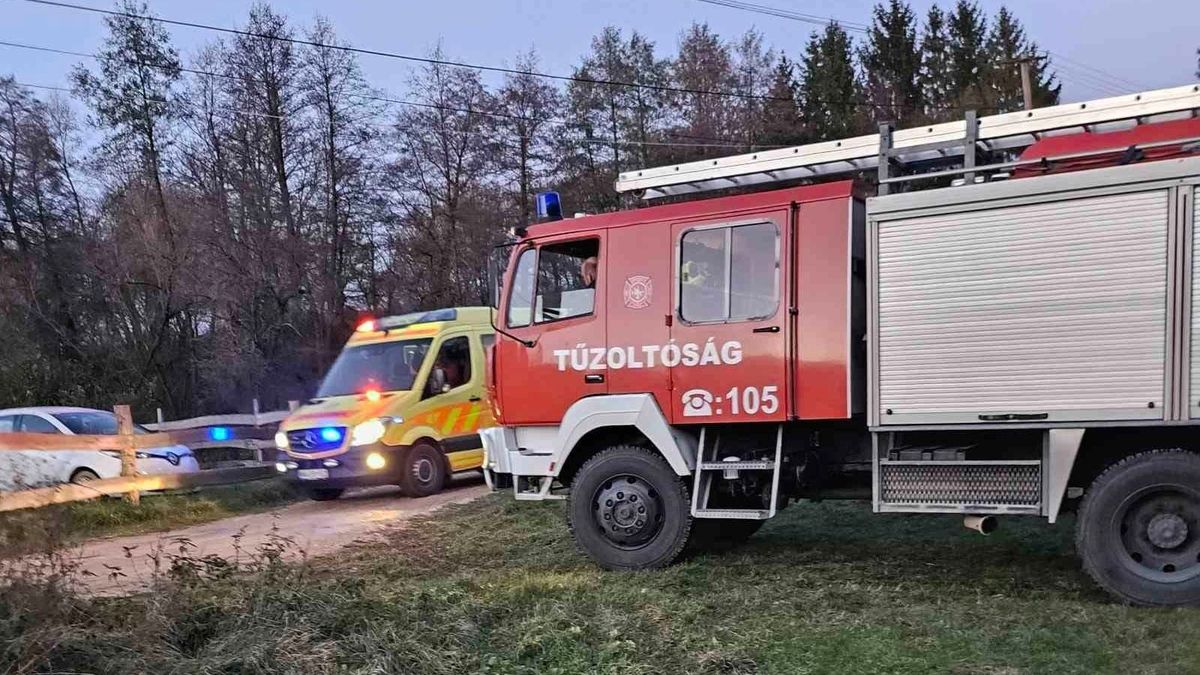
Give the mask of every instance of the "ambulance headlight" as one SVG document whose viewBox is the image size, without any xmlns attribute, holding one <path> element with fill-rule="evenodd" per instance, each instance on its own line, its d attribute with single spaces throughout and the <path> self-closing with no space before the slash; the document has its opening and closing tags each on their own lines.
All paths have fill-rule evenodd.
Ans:
<svg viewBox="0 0 1200 675">
<path fill-rule="evenodd" d="M 282 431 L 278 431 L 274 437 L 274 441 L 277 448 L 281 450 L 285 450 L 289 448 L 289 442 L 286 433 Z"/>
<path fill-rule="evenodd" d="M 387 425 L 385 420 L 377 419 L 371 419 L 357 425 L 352 429 L 351 446 L 358 446 L 369 445 L 380 441 L 386 432 Z"/>
</svg>

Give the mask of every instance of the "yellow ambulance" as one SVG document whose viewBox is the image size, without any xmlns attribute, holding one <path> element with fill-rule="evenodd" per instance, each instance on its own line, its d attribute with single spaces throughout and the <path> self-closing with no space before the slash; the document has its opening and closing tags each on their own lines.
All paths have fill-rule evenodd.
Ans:
<svg viewBox="0 0 1200 675">
<path fill-rule="evenodd" d="M 275 439 L 279 452 L 275 468 L 314 500 L 333 500 L 350 487 L 396 484 L 412 497 L 428 496 L 440 491 L 451 473 L 481 468 L 483 452 L 478 430 L 495 424 L 485 389 L 486 357 L 494 337 L 489 307 L 462 307 L 407 314 L 363 321 L 350 338 L 313 397 L 283 420 Z"/>
</svg>

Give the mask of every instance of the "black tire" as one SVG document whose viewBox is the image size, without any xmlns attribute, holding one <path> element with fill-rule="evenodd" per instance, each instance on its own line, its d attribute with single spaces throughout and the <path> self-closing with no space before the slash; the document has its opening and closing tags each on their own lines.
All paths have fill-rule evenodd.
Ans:
<svg viewBox="0 0 1200 675">
<path fill-rule="evenodd" d="M 99 480 L 99 476 L 93 470 L 85 468 L 80 468 L 73 473 L 70 479 L 70 483 L 79 485 L 88 483 L 94 481 Z"/>
<path fill-rule="evenodd" d="M 331 501 L 336 500 L 344 494 L 345 488 L 307 488 L 304 493 L 311 499 L 315 501 Z"/>
<path fill-rule="evenodd" d="M 1125 602 L 1145 606 L 1175 606 L 1200 604 L 1200 455 L 1175 449 L 1147 451 L 1124 459 L 1109 467 L 1094 481 L 1084 496 L 1077 520 L 1076 546 L 1085 570 L 1100 587 Z"/>
<path fill-rule="evenodd" d="M 687 545 L 691 530 L 690 501 L 687 485 L 659 454 L 641 447 L 622 445 L 606 449 L 588 460 L 575 476 L 568 501 L 568 523 L 578 548 L 604 568 L 612 570 L 635 570 L 661 568 L 675 561 Z"/>
<path fill-rule="evenodd" d="M 422 442 L 414 445 L 404 454 L 401 484 L 406 494 L 411 497 L 426 497 L 440 492 L 443 488 L 447 477 L 446 460 L 441 450 L 427 443 Z"/>
</svg>

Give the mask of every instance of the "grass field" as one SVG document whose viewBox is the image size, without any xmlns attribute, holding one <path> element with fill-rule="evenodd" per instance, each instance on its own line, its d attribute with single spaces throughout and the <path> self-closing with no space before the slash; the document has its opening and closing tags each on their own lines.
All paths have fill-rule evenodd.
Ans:
<svg viewBox="0 0 1200 675">
<path fill-rule="evenodd" d="M 216 520 L 237 514 L 269 509 L 301 498 L 297 492 L 280 480 L 266 480 L 228 486 L 214 487 L 188 493 L 143 495 L 141 504 L 136 506 L 117 498 L 105 498 L 0 514 L 0 556 L 18 554 L 55 544 L 68 543 L 90 538 L 159 531 Z"/>
<path fill-rule="evenodd" d="M 16 672 L 399 673 L 1200 673 L 1200 610 L 1144 610 L 1115 605 L 1082 575 L 1071 552 L 1071 523 L 1055 528 L 1033 520 L 1010 519 L 990 539 L 966 532 L 953 517 L 873 516 L 865 506 L 835 503 L 793 505 L 742 548 L 695 555 L 664 572 L 603 573 L 572 550 L 559 504 L 521 504 L 493 496 L 396 529 L 388 540 L 303 565 L 279 564 L 270 550 L 250 574 L 232 576 L 222 564 L 192 562 L 156 593 L 128 600 L 82 601 L 50 584 L 30 587 L 10 581 L 0 596 L 0 668 Z"/>
</svg>

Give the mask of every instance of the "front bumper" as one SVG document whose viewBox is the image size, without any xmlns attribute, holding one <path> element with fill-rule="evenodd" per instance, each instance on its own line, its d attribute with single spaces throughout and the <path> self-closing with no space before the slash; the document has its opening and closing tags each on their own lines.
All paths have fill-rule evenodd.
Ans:
<svg viewBox="0 0 1200 675">
<path fill-rule="evenodd" d="M 339 455 L 317 459 L 295 457 L 281 451 L 276 458 L 277 467 L 281 466 L 287 470 L 280 473 L 288 483 L 302 487 L 330 488 L 335 489 L 344 488 L 400 484 L 402 474 L 402 454 L 405 448 L 377 443 L 366 446 L 355 447 Z M 376 452 L 384 458 L 385 464 L 381 469 L 372 469 L 367 466 L 367 457 Z M 312 478 L 312 473 L 324 469 L 328 476 Z"/>
<path fill-rule="evenodd" d="M 557 475 L 558 464 L 556 454 L 541 452 L 534 452 L 521 446 L 518 435 L 518 429 L 510 427 L 491 427 L 479 431 L 484 449 L 484 460 L 482 468 L 486 482 L 492 490 L 506 489 L 522 483 L 521 478 L 535 479 L 541 485 L 541 478 L 551 478 Z"/>
</svg>

